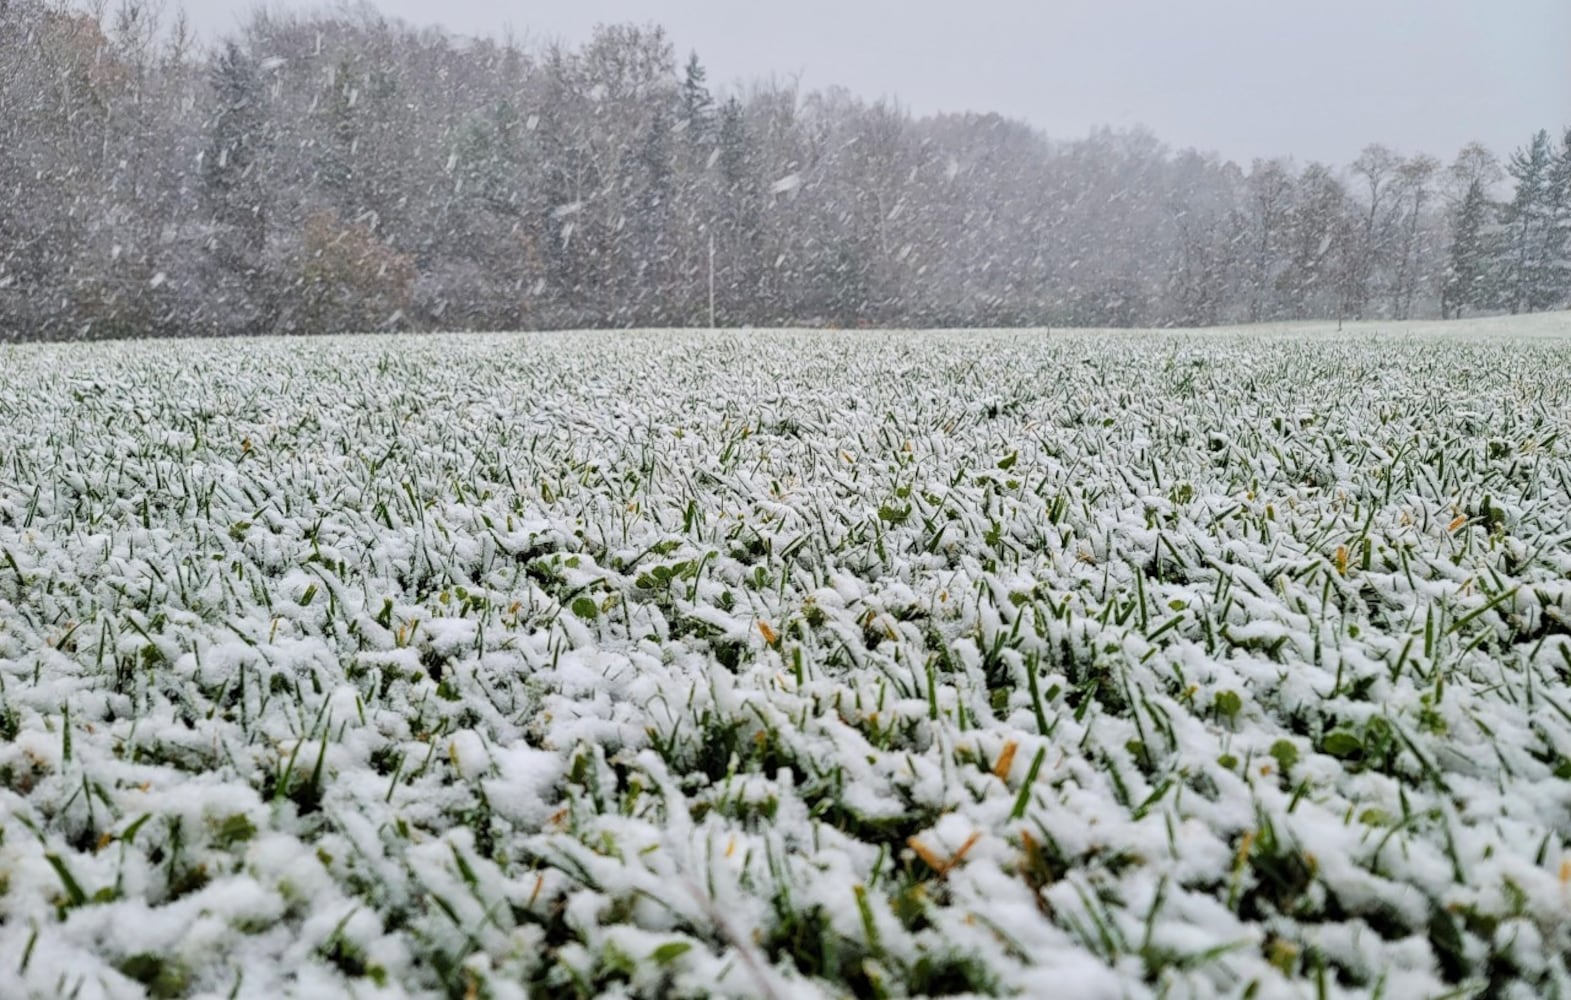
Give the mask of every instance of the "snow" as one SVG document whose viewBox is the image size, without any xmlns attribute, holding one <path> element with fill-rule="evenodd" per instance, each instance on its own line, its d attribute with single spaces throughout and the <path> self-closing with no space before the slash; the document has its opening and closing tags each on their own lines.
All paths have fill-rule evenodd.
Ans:
<svg viewBox="0 0 1571 1000">
<path fill-rule="evenodd" d="M 1571 670 L 1569 317 L 1459 323 L 1200 332 L 637 333 L 11 346 L 0 356 L 0 965 L 27 994 L 138 997 L 149 987 L 212 995 L 511 996 L 579 988 L 610 995 L 835 996 L 864 974 L 909 993 L 937 963 L 978 994 L 1313 996 L 1319 971 L 1345 995 L 1441 995 L 1494 973 L 1506 995 L 1547 995 L 1570 981 Z"/>
</svg>

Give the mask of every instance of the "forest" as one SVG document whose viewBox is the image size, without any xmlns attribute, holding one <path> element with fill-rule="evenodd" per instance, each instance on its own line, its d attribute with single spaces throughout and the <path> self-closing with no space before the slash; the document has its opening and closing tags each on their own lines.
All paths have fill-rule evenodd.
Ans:
<svg viewBox="0 0 1571 1000">
<path fill-rule="evenodd" d="M 1171 147 L 1147 131 L 1100 129 L 1077 139 L 1050 138 L 1026 124 L 983 113 L 916 116 L 899 105 L 771 76 L 738 85 L 711 84 L 700 55 L 680 53 L 656 25 L 604 25 L 582 46 L 461 37 L 384 18 L 367 6 L 306 14 L 259 11 L 234 35 L 210 45 L 148 0 L 78 5 L 0 0 L 0 340 L 379 331 L 723 326 L 908 327 L 1182 327 L 1308 319 L 1402 319 L 1553 310 L 1571 302 L 1571 130 L 1539 132 L 1505 155 L 1473 143 L 1446 160 L 1371 144 L 1349 165 L 1262 158 L 1244 166 L 1195 149 Z"/>
</svg>

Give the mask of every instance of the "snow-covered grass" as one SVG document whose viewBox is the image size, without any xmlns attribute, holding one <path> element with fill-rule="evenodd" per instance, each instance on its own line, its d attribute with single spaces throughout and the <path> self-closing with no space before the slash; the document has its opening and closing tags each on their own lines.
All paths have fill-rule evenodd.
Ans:
<svg viewBox="0 0 1571 1000">
<path fill-rule="evenodd" d="M 0 347 L 0 982 L 5 996 L 884 996 L 955 992 L 1077 997 L 1571 995 L 1571 320 L 1561 316 L 1454 326 L 1197 334 L 612 334 Z"/>
</svg>

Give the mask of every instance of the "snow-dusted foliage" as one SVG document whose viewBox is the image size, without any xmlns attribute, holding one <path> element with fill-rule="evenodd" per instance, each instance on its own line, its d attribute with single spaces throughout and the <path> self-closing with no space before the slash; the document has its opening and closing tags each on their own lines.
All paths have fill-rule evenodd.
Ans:
<svg viewBox="0 0 1571 1000">
<path fill-rule="evenodd" d="M 1555 318 L 1336 336 L 1318 327 L 1236 335 L 649 334 L 0 347 L 0 976 L 12 996 L 871 996 L 955 992 L 1101 997 L 1551 995 L 1571 993 L 1571 546 L 1571 321 Z"/>
</svg>

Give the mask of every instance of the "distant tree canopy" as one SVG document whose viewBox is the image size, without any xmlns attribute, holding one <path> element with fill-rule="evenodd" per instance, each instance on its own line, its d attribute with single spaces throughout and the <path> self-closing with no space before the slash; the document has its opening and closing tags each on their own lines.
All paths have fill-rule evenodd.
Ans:
<svg viewBox="0 0 1571 1000">
<path fill-rule="evenodd" d="M 1190 325 L 1314 318 L 1392 318 L 1562 308 L 1571 300 L 1571 133 L 1540 132 L 1503 162 L 1472 144 L 1449 165 L 1372 145 L 1348 168 L 1260 159 L 1245 168 L 1193 150 L 1173 151 L 1144 131 L 1099 130 L 1079 141 L 1052 141 L 1024 124 L 980 113 L 917 118 L 896 106 L 771 81 L 717 95 L 697 54 L 680 59 L 658 27 L 604 26 L 581 48 L 461 39 L 387 20 L 365 6 L 316 15 L 259 11 L 241 32 L 210 50 L 197 47 L 181 21 L 160 23 L 150 0 L 125 0 L 109 15 L 37 0 L 0 0 L 0 339 L 411 329 L 502 329 L 709 324 L 738 325 Z"/>
</svg>

